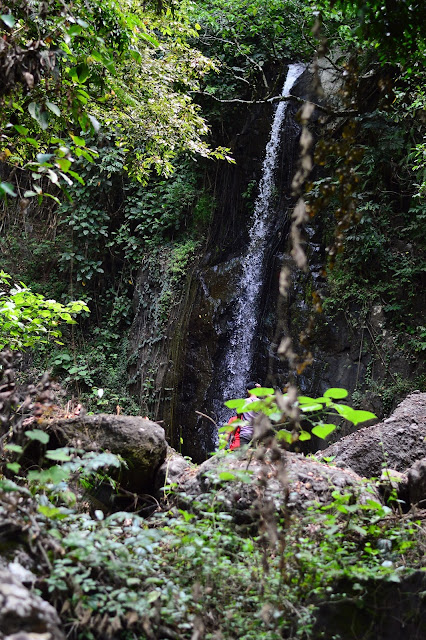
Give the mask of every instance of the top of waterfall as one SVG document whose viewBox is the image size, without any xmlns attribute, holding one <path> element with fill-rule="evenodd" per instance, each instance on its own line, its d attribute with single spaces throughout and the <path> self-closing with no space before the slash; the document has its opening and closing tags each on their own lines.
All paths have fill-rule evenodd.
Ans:
<svg viewBox="0 0 426 640">
<path fill-rule="evenodd" d="M 293 63 L 289 65 L 287 74 L 285 82 L 282 91 L 281 95 L 285 97 L 289 95 L 289 93 L 295 82 L 307 67 L 307 65 L 302 63 Z"/>
</svg>

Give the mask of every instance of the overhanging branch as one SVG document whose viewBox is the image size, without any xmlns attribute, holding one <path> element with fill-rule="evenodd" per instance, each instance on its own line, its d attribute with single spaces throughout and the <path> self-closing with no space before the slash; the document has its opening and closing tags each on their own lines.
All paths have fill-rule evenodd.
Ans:
<svg viewBox="0 0 426 640">
<path fill-rule="evenodd" d="M 252 105 L 274 103 L 285 101 L 293 100 L 301 104 L 309 102 L 314 105 L 314 107 L 330 116 L 341 117 L 356 116 L 360 114 L 359 110 L 349 110 L 337 111 L 328 107 L 293 95 L 281 96 L 275 96 L 268 98 L 257 100 L 246 100 L 237 98 L 229 99 L 222 99 L 208 92 L 196 91 L 195 94 L 206 96 L 214 100 L 223 104 L 241 104 Z"/>
</svg>

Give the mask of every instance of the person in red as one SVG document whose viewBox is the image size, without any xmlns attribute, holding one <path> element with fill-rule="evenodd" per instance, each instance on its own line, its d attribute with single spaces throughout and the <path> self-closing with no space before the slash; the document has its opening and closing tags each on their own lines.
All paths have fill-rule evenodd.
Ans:
<svg viewBox="0 0 426 640">
<path fill-rule="evenodd" d="M 227 424 L 229 425 L 238 420 L 243 420 L 247 422 L 242 425 L 237 425 L 233 432 L 231 432 L 228 441 L 228 448 L 231 450 L 237 449 L 243 445 L 248 445 L 251 441 L 253 434 L 253 430 L 254 418 L 256 417 L 257 413 L 247 409 L 243 414 L 231 417 Z M 249 382 L 247 386 L 247 404 L 257 400 L 256 396 L 251 394 L 250 391 L 253 391 L 256 387 L 260 387 L 260 384 L 255 382 Z"/>
<path fill-rule="evenodd" d="M 240 425 L 237 425 L 234 430 L 235 431 L 230 432 L 228 441 L 229 445 L 228 447 L 231 451 L 240 447 L 240 433 L 241 429 Z M 234 422 L 240 419 L 240 416 L 232 416 L 229 420 L 227 424 L 230 425 Z"/>
</svg>

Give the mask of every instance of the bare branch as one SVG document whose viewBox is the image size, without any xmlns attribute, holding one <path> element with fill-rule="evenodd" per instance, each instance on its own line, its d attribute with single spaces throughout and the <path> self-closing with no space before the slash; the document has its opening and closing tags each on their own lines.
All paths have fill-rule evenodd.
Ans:
<svg viewBox="0 0 426 640">
<path fill-rule="evenodd" d="M 341 117 L 356 116 L 360 114 L 359 110 L 349 110 L 337 111 L 323 105 L 292 95 L 282 96 L 283 95 L 257 100 L 246 100 L 237 98 L 229 99 L 224 99 L 216 97 L 214 94 L 204 91 L 196 91 L 192 93 L 200 95 L 207 96 L 218 102 L 226 104 L 244 104 L 251 105 L 272 103 L 293 100 L 301 104 L 304 104 L 310 102 L 314 107 L 330 116 Z"/>
<path fill-rule="evenodd" d="M 202 41 L 213 40 L 227 44 L 229 44 L 236 47 L 239 53 L 249 61 L 252 65 L 256 67 L 261 74 L 264 85 L 267 90 L 269 89 L 269 85 L 264 72 L 262 66 L 241 49 L 240 44 L 236 41 L 232 41 L 214 36 L 203 36 Z"/>
</svg>

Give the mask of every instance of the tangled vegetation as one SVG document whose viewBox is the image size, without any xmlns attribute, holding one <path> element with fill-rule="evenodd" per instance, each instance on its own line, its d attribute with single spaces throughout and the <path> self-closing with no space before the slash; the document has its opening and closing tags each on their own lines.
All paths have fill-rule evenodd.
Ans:
<svg viewBox="0 0 426 640">
<path fill-rule="evenodd" d="M 53 397 L 47 378 L 31 390 L 23 402 L 15 383 L 12 353 L 0 353 L 2 367 L 1 398 L 2 438 L 3 451 L 0 516 L 7 525 L 13 516 L 15 537 L 3 552 L 7 556 L 26 544 L 33 568 L 37 569 L 36 591 L 60 610 L 64 629 L 70 638 L 193 638 L 195 633 L 207 640 L 219 637 L 308 639 L 323 637 L 317 613 L 324 604 L 369 600 L 371 590 L 383 583 L 398 584 L 422 564 L 421 549 L 425 534 L 422 520 L 414 513 L 402 516 L 393 493 L 387 507 L 378 498 L 374 480 L 366 484 L 363 499 L 351 492 L 334 489 L 330 504 L 313 506 L 302 514 L 292 513 L 283 500 L 286 489 L 286 452 L 276 441 L 270 441 L 267 449 L 257 451 L 263 470 L 256 481 L 249 470 L 227 471 L 226 460 L 231 452 L 221 452 L 224 465 L 209 473 L 210 490 L 194 499 L 170 485 L 164 486 L 164 498 L 150 517 L 90 507 L 90 491 L 101 480 L 119 488 L 111 476 L 121 461 L 110 453 L 87 453 L 70 447 L 50 448 L 50 432 L 27 419 L 33 411 L 37 416 L 49 411 Z M 258 496 L 248 513 L 252 519 L 240 521 L 220 490 L 227 485 L 239 496 L 247 483 L 253 483 Z M 278 482 L 276 495 L 265 494 L 266 480 L 274 475 Z M 300 409 L 304 414 L 318 410 L 301 399 Z M 342 389 L 331 389 L 324 399 L 344 395 Z M 264 399 L 263 409 L 271 416 L 271 403 Z M 367 415 L 353 413 L 352 418 L 367 419 Z M 261 389 L 258 396 L 268 398 Z M 34 455 L 39 461 L 34 470 Z"/>
</svg>

